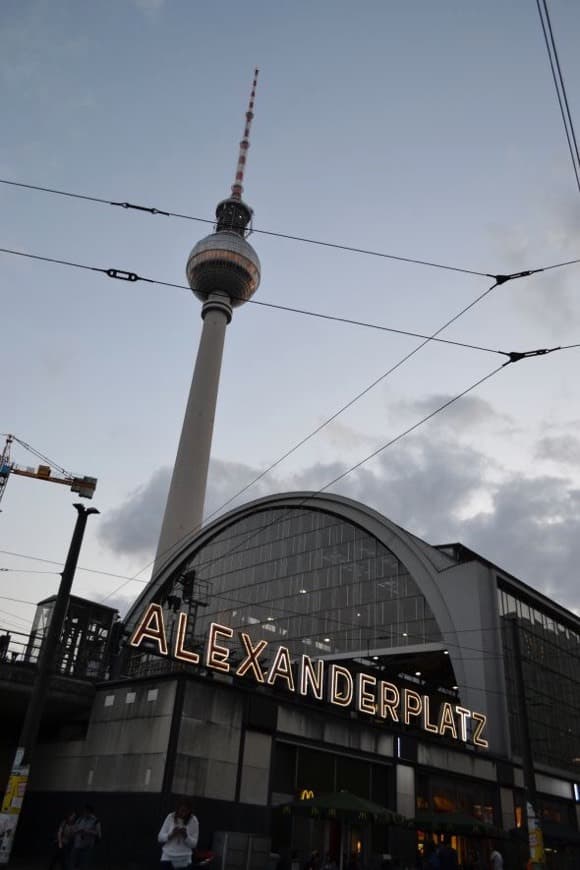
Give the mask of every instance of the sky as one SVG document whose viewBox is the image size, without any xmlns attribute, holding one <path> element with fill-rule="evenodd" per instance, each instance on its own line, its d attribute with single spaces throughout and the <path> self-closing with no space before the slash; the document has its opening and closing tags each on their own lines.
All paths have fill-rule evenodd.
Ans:
<svg viewBox="0 0 580 870">
<path fill-rule="evenodd" d="M 0 178 L 212 219 L 217 202 L 230 192 L 254 65 L 261 69 L 244 195 L 255 212 L 254 227 L 455 266 L 493 275 L 537 268 L 580 257 L 580 198 L 571 167 L 534 0 L 347 3 L 343 0 L 206 4 L 191 0 L 4 0 L 0 5 L 0 83 L 3 114 L 0 142 Z M 99 480 L 75 582 L 74 592 L 125 610 L 148 581 L 201 328 L 200 304 L 187 290 L 111 280 L 102 274 L 0 254 L 2 289 L 2 394 L 0 431 L 13 433 L 66 468 Z M 511 364 L 460 401 L 342 480 L 333 490 L 361 500 L 432 543 L 461 542 L 569 608 L 580 612 L 580 410 L 578 380 L 580 348 Z M 248 305 L 236 310 L 226 338 L 207 501 L 208 512 L 216 508 L 418 345 L 415 339 Z M 263 263 L 259 300 L 430 334 L 492 285 L 490 278 L 379 258 L 255 233 L 251 240 Z M 209 231 L 207 225 L 0 185 L 0 246 L 182 284 L 190 248 Z M 281 490 L 317 489 L 494 369 L 506 357 L 431 342 L 233 504 Z M 75 520 L 74 497 L 66 488 L 13 476 L 6 487 L 0 519 L 0 629 L 27 632 L 37 601 L 55 592 Z M 443 333 L 446 337 L 496 350 L 523 351 L 580 342 L 580 264 L 501 284 Z M 572 114 L 580 119 L 580 6 L 573 0 L 552 0 L 550 8 Z M 36 460 L 16 446 L 13 461 L 32 466 Z"/>
</svg>

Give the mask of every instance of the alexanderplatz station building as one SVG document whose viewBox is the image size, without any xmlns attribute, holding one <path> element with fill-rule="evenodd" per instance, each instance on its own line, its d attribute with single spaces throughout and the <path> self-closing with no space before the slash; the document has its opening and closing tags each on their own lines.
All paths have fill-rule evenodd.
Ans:
<svg viewBox="0 0 580 870">
<path fill-rule="evenodd" d="M 364 505 L 339 496 L 291 492 L 254 501 L 219 518 L 187 542 L 137 600 L 124 622 L 125 638 L 75 728 L 51 729 L 35 762 L 22 822 L 23 836 L 42 819 L 87 800 L 94 804 L 116 854 L 156 860 L 155 836 L 162 816 L 178 796 L 191 796 L 200 821 L 201 845 L 220 853 L 223 868 L 268 866 L 270 851 L 280 856 L 284 867 L 315 849 L 333 854 L 358 852 L 367 867 L 387 852 L 412 866 L 426 842 L 448 832 L 466 865 L 476 852 L 489 852 L 489 839 L 501 830 L 503 855 L 525 850 L 526 811 L 522 715 L 525 711 L 548 867 L 580 867 L 580 619 L 460 544 L 431 546 Z M 371 809 L 346 816 L 339 811 L 342 791 L 391 810 L 387 823 Z M 338 807 L 316 805 L 321 795 L 336 797 Z M 130 833 L 119 818 L 131 818 Z"/>
<path fill-rule="evenodd" d="M 579 808 L 580 804 L 580 619 L 461 545 L 431 546 L 364 505 L 336 496 L 299 492 L 269 497 L 235 509 L 188 538 L 184 531 L 202 528 L 203 508 L 224 338 L 234 309 L 252 297 L 260 281 L 259 257 L 247 240 L 253 211 L 241 198 L 258 73 L 256 69 L 231 195 L 217 205 L 215 232 L 195 245 L 186 264 L 189 285 L 202 304 L 203 328 L 151 582 L 126 616 L 122 644 L 98 642 L 114 654 L 110 660 L 90 661 L 70 624 L 60 652 L 87 664 L 76 698 L 88 700 L 75 716 L 56 711 L 34 762 L 18 838 L 38 841 L 42 824 L 56 825 L 55 816 L 89 799 L 101 818 L 107 846 L 125 867 L 159 859 L 155 839 L 163 815 L 179 796 L 191 796 L 200 821 L 201 845 L 219 852 L 222 870 L 260 870 L 273 863 L 272 852 L 288 870 L 315 848 L 339 858 L 356 852 L 369 870 L 387 853 L 411 867 L 428 840 L 445 832 L 453 836 L 463 867 L 488 854 L 491 833 L 513 832 L 503 845 L 504 853 L 523 844 L 517 834 L 526 828 L 526 785 L 541 819 L 549 863 L 556 868 L 580 868 Z M 83 667 L 74 665 L 75 678 L 81 682 Z"/>
</svg>

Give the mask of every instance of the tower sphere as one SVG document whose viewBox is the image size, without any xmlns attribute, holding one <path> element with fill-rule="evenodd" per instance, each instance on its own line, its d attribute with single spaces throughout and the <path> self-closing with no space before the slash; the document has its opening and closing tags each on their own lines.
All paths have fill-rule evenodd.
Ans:
<svg viewBox="0 0 580 870">
<path fill-rule="evenodd" d="M 229 295 L 233 307 L 237 307 L 250 299 L 258 287 L 260 280 L 260 261 L 252 246 L 240 235 L 235 231 L 221 230 L 210 235 L 198 242 L 192 250 L 187 263 L 186 272 L 189 285 L 198 299 L 205 301 L 211 293 L 220 293 Z"/>
</svg>

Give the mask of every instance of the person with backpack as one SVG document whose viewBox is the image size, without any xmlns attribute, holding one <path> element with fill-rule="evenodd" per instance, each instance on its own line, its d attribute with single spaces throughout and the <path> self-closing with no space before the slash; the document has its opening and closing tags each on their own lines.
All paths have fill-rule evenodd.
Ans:
<svg viewBox="0 0 580 870">
<path fill-rule="evenodd" d="M 440 870 L 441 866 L 438 854 L 435 846 L 433 842 L 427 842 L 425 849 L 425 858 L 423 866 L 425 870 Z"/>
<path fill-rule="evenodd" d="M 49 866 L 49 870 L 54 870 L 58 866 L 62 870 L 69 870 L 70 864 L 70 856 L 72 848 L 74 832 L 74 827 L 77 817 L 75 811 L 71 811 L 62 820 L 57 830 L 55 839 L 54 850 Z"/>
<path fill-rule="evenodd" d="M 158 834 L 158 842 L 162 845 L 161 860 L 161 865 L 164 870 L 188 870 L 192 864 L 192 855 L 198 841 L 199 833 L 199 822 L 193 813 L 191 805 L 188 801 L 182 800 L 177 806 L 176 810 L 166 817 Z"/>
<path fill-rule="evenodd" d="M 101 825 L 95 814 L 94 809 L 90 804 L 86 804 L 82 812 L 76 819 L 72 827 L 72 846 L 70 856 L 70 870 L 83 870 L 89 866 L 96 846 L 101 841 Z"/>
</svg>

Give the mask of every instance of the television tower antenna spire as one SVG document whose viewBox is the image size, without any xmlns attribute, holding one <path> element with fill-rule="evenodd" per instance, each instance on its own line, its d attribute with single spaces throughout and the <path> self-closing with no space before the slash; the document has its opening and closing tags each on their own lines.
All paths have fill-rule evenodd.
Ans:
<svg viewBox="0 0 580 870">
<path fill-rule="evenodd" d="M 231 197 L 237 201 L 241 201 L 243 190 L 243 183 L 248 150 L 250 146 L 250 133 L 252 121 L 254 117 L 254 107 L 259 69 L 255 68 L 254 74 L 246 118 L 243 136 L 240 142 L 238 159 L 234 183 L 231 188 Z"/>
</svg>

